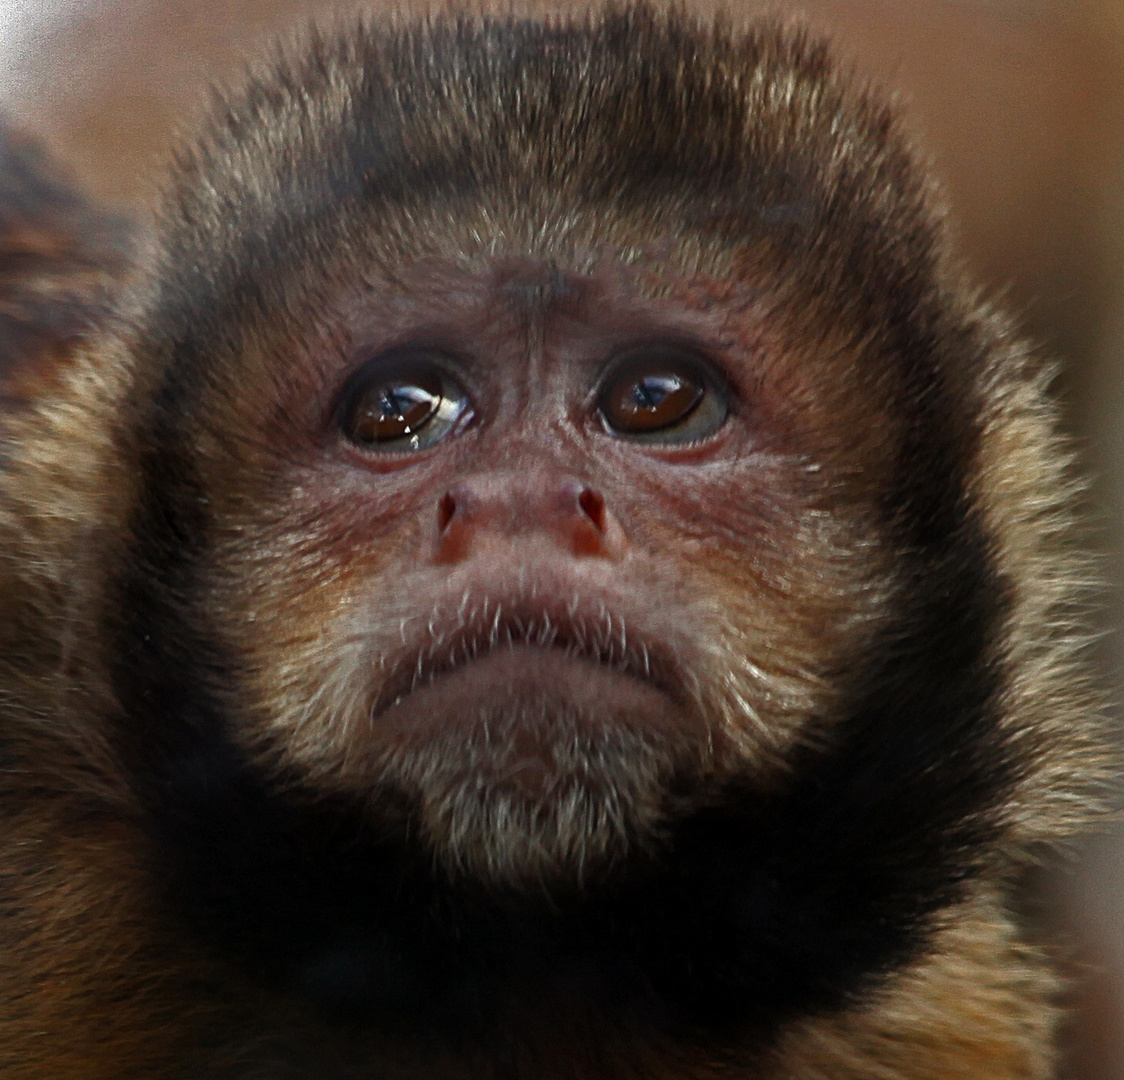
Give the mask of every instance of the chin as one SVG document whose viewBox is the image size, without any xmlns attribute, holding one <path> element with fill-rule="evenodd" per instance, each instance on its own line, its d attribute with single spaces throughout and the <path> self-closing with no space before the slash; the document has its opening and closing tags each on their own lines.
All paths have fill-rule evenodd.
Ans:
<svg viewBox="0 0 1124 1080">
<path fill-rule="evenodd" d="M 510 700 L 465 703 L 455 725 L 440 725 L 431 737 L 420 737 L 388 753 L 378 787 L 394 789 L 416 808 L 417 840 L 447 874 L 501 888 L 579 888 L 655 845 L 674 810 L 668 795 L 687 772 L 697 777 L 703 762 L 687 762 L 687 748 L 615 716 L 546 694 L 512 693 Z"/>
</svg>

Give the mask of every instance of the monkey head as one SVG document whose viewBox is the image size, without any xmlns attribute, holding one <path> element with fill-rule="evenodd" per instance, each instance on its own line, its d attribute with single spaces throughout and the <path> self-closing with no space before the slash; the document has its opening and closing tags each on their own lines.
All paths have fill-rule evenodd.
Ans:
<svg viewBox="0 0 1124 1080">
<path fill-rule="evenodd" d="M 49 476 L 67 558 L 93 586 L 35 633 L 70 637 L 39 652 L 67 692 L 94 700 L 67 752 L 131 836 L 146 889 L 141 916 L 264 993 L 363 1026 L 435 1031 L 477 1047 L 498 1016 L 562 1006 L 660 1041 L 739 1047 L 805 1015 L 838 1013 L 932 953 L 943 929 L 986 894 L 993 927 L 1010 874 L 1031 847 L 1072 827 L 1098 751 L 1071 639 L 1056 631 L 1076 593 L 1068 472 L 1037 362 L 965 284 L 945 241 L 929 184 L 889 108 L 836 72 L 823 47 L 769 25 L 738 34 L 634 7 L 567 23 L 459 19 L 318 38 L 216 107 L 201 137 L 177 157 L 154 243 L 100 339 L 73 364 L 70 406 L 50 405 L 51 433 L 24 436 L 24 476 Z M 94 482 L 61 481 L 50 468 L 82 425 Z M 5 495 L 26 522 L 29 480 Z"/>
</svg>

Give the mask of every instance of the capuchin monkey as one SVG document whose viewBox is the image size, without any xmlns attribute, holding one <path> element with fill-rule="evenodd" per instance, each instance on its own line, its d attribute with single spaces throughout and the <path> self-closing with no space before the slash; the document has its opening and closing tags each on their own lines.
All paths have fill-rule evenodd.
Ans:
<svg viewBox="0 0 1124 1080">
<path fill-rule="evenodd" d="M 85 202 L 32 144 L 9 131 L 0 161 L 0 816 L 0 1071 L 6 1080 L 1031 1080 L 1051 1075 L 1056 979 L 1017 927 L 1016 883 L 1034 854 L 1078 830 L 1093 811 L 1109 756 L 1080 632 L 1088 570 L 1073 541 L 1078 482 L 1044 390 L 1050 372 L 975 293 L 949 249 L 933 189 L 894 113 L 802 33 L 763 23 L 740 31 L 640 6 L 544 21 L 451 16 L 309 36 L 214 106 L 203 132 L 176 152 L 153 237 Z"/>
</svg>

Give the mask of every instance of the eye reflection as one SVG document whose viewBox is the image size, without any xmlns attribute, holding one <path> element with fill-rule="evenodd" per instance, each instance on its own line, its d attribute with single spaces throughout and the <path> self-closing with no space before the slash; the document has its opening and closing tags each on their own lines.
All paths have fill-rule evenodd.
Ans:
<svg viewBox="0 0 1124 1080">
<path fill-rule="evenodd" d="M 666 373 L 652 372 L 620 380 L 613 386 L 607 398 L 605 409 L 606 416 L 617 431 L 633 433 L 648 432 L 670 427 L 684 420 L 697 405 L 703 395 L 703 387 L 697 383 L 691 382 L 681 373 Z"/>
</svg>

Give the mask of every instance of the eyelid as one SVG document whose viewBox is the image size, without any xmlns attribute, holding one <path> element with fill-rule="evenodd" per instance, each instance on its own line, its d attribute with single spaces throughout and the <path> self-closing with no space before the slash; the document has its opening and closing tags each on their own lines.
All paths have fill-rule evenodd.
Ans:
<svg viewBox="0 0 1124 1080">
<path fill-rule="evenodd" d="M 642 339 L 623 347 L 615 349 L 601 366 L 602 373 L 596 391 L 620 365 L 629 362 L 634 358 L 641 360 L 646 352 L 665 351 L 668 356 L 680 359 L 710 379 L 723 391 L 730 391 L 735 382 L 728 370 L 728 363 L 724 358 L 727 348 L 725 344 L 719 345 L 698 342 L 692 338 L 669 337 L 669 338 Z"/>
</svg>

